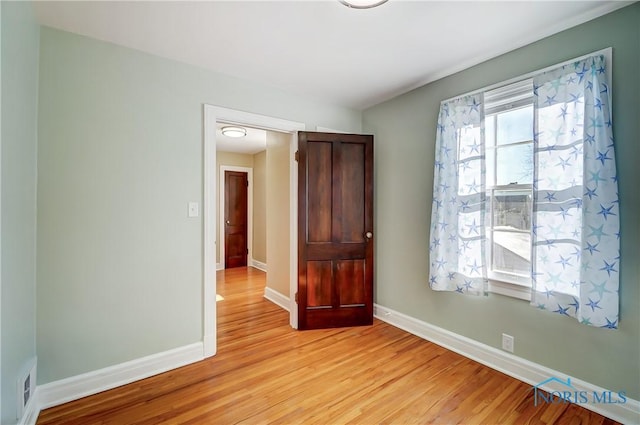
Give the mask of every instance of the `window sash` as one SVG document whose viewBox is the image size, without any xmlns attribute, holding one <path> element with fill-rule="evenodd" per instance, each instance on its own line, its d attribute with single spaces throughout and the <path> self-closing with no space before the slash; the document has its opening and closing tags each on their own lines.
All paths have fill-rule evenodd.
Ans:
<svg viewBox="0 0 640 425">
<path fill-rule="evenodd" d="M 488 214 L 486 248 L 489 255 L 487 273 L 490 283 L 489 287 L 490 291 L 522 299 L 530 299 L 530 293 L 532 285 L 530 274 L 525 274 L 494 268 L 496 261 L 496 253 L 494 247 L 495 233 L 498 232 L 527 235 L 531 238 L 531 230 L 529 221 L 529 229 L 504 229 L 496 228 L 495 218 L 496 200 L 496 192 L 526 192 L 533 198 L 533 189 L 532 184 L 513 183 L 507 184 L 497 184 L 499 166 L 498 159 L 498 153 L 502 150 L 516 146 L 533 145 L 533 139 L 521 140 L 498 144 L 499 123 L 498 116 L 502 113 L 532 105 L 534 100 L 532 79 L 528 79 L 503 86 L 493 90 L 485 92 L 485 127 L 487 120 L 492 120 L 493 132 L 485 131 L 485 150 L 487 157 L 491 156 L 491 162 L 492 170 L 488 170 L 488 178 L 486 183 L 487 203 L 486 213 Z M 529 216 L 531 219 L 533 212 L 532 202 L 529 206 Z M 532 253 L 529 251 L 529 265 L 532 260 Z"/>
<path fill-rule="evenodd" d="M 504 229 L 496 228 L 495 217 L 495 192 L 528 192 L 533 198 L 533 189 L 531 184 L 519 184 L 517 185 L 504 185 L 487 188 L 488 206 L 489 207 L 487 212 L 489 222 L 486 230 L 487 240 L 487 251 L 489 255 L 488 263 L 489 267 L 487 268 L 488 278 L 492 280 L 531 288 L 532 284 L 530 275 L 521 274 L 507 271 L 494 269 L 495 252 L 494 247 L 494 232 L 499 232 L 528 235 L 531 239 L 531 228 L 527 229 Z M 533 202 L 530 203 L 529 210 L 529 216 L 532 217 L 533 211 Z M 529 256 L 529 264 L 532 260 L 532 255 L 530 251 Z"/>
</svg>

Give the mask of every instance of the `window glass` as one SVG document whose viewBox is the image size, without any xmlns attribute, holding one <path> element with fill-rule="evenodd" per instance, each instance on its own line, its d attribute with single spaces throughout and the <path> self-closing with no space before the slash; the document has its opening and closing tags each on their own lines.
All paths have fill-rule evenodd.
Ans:
<svg viewBox="0 0 640 425">
<path fill-rule="evenodd" d="M 517 230 L 528 231 L 531 227 L 531 190 L 505 191 L 493 191 L 493 227 L 497 230 Z"/>
<path fill-rule="evenodd" d="M 533 178 L 533 145 L 530 143 L 510 146 L 503 146 L 496 149 L 497 162 L 496 177 L 495 184 L 499 186 L 513 184 L 532 184 Z"/>
<path fill-rule="evenodd" d="M 533 105 L 504 112 L 497 115 L 497 144 L 500 145 L 533 140 Z"/>
<path fill-rule="evenodd" d="M 497 230 L 493 232 L 492 243 L 492 271 L 525 276 L 530 276 L 531 262 L 530 233 L 503 232 Z"/>
</svg>

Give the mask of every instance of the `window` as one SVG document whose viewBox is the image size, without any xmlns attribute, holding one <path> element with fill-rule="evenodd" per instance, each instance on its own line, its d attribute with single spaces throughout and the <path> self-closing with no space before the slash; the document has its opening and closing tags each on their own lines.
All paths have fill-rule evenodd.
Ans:
<svg viewBox="0 0 640 425">
<path fill-rule="evenodd" d="M 530 300 L 531 306 L 560 315 L 573 317 L 583 324 L 612 329 L 618 327 L 620 243 L 619 205 L 608 79 L 605 51 L 566 62 L 528 75 L 519 82 L 480 90 L 442 102 L 436 131 L 433 194 L 429 247 L 429 285 L 435 291 L 454 291 L 462 294 L 483 295 L 492 292 Z"/>
<path fill-rule="evenodd" d="M 484 108 L 485 121 L 486 189 L 485 219 L 487 226 L 488 277 L 492 282 L 491 291 L 528 299 L 531 282 L 531 235 L 533 167 L 533 88 L 531 79 L 516 83 L 486 92 Z"/>
<path fill-rule="evenodd" d="M 440 105 L 436 135 L 429 252 L 429 286 L 435 291 L 454 291 L 462 294 L 481 295 L 494 292 L 530 300 L 531 307 L 574 318 L 585 325 L 616 329 L 619 321 L 620 217 L 610 98 L 605 52 L 589 55 L 530 74 L 520 82 L 486 89 L 443 101 Z"/>
</svg>

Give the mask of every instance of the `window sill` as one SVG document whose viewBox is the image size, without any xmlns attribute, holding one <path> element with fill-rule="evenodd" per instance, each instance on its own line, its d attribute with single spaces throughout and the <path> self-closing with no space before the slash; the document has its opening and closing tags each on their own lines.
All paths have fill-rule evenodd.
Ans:
<svg viewBox="0 0 640 425">
<path fill-rule="evenodd" d="M 499 281 L 491 279 L 489 281 L 489 292 L 493 293 L 523 300 L 527 301 L 531 301 L 531 288 L 527 286 Z"/>
</svg>

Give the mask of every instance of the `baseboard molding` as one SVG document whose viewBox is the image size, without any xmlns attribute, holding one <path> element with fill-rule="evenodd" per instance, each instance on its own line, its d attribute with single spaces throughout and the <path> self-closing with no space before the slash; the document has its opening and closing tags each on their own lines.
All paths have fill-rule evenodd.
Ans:
<svg viewBox="0 0 640 425">
<path fill-rule="evenodd" d="M 552 377 L 567 377 L 564 373 L 554 370 L 449 331 L 414 318 L 380 305 L 374 304 L 374 316 L 379 319 L 394 326 L 497 370 L 519 380 L 549 392 L 556 391 L 566 391 L 567 388 L 554 380 L 544 385 L 537 385 Z M 635 424 L 640 423 L 640 402 L 627 397 L 625 404 L 610 404 L 580 403 L 579 405 L 616 421 L 627 424 Z M 571 383 L 575 391 L 585 391 L 591 394 L 595 392 L 601 394 L 608 390 L 578 379 L 571 377 Z"/>
<path fill-rule="evenodd" d="M 268 287 L 265 288 L 264 298 L 270 301 L 284 309 L 284 310 L 289 311 L 290 309 L 290 301 L 288 297 Z"/>
<path fill-rule="evenodd" d="M 203 342 L 192 344 L 130 361 L 94 371 L 52 382 L 37 387 L 39 409 L 45 409 L 124 385 L 162 373 L 203 359 Z"/>
<path fill-rule="evenodd" d="M 250 265 L 253 267 L 265 272 L 267 272 L 267 264 L 254 259 L 251 259 L 250 261 Z"/>
<path fill-rule="evenodd" d="M 250 259 L 248 262 L 250 266 L 258 269 L 262 271 L 267 272 L 267 264 L 259 261 L 258 260 Z M 217 271 L 222 270 L 224 270 L 224 264 L 222 263 L 216 263 L 216 269 Z"/>
<path fill-rule="evenodd" d="M 24 414 L 18 423 L 18 425 L 35 425 L 37 421 L 40 412 L 39 395 L 39 389 L 40 388 L 36 387 L 33 393 L 32 397 L 25 408 Z"/>
<path fill-rule="evenodd" d="M 113 366 L 42 385 L 37 386 L 31 401 L 27 406 L 19 425 L 34 425 L 41 410 L 114 388 L 186 365 L 203 359 L 203 343 L 199 342 Z M 563 373 L 529 361 L 398 312 L 376 304 L 373 309 L 375 317 L 394 326 L 490 367 L 533 386 L 552 377 L 565 377 Z M 580 403 L 581 406 L 621 423 L 632 424 L 640 423 L 640 401 L 628 398 L 624 404 L 606 404 Z M 265 288 L 264 297 L 289 312 L 289 298 L 270 288 Z M 575 378 L 571 378 L 571 383 L 575 391 L 583 391 L 601 394 L 608 390 Z M 546 391 L 566 391 L 558 382 L 553 381 L 538 387 Z"/>
</svg>

